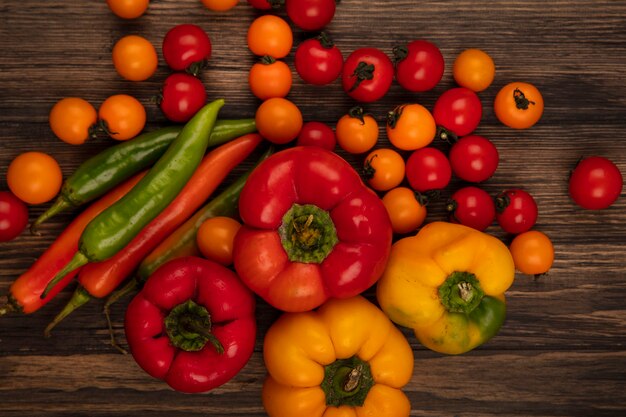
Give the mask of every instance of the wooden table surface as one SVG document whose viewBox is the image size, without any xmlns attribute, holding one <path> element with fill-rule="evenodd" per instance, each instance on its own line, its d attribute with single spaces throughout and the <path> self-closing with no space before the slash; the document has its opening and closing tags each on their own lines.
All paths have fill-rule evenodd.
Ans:
<svg viewBox="0 0 626 417">
<path fill-rule="evenodd" d="M 383 124 L 385 113 L 399 103 L 417 101 L 431 108 L 438 95 L 453 85 L 451 68 L 455 55 L 469 47 L 482 48 L 493 57 L 498 68 L 495 83 L 480 95 L 485 113 L 477 132 L 493 140 L 502 159 L 495 176 L 481 187 L 493 194 L 507 187 L 523 187 L 532 193 L 539 205 L 538 229 L 552 237 L 557 255 L 551 273 L 536 279 L 518 273 L 508 296 L 508 317 L 503 329 L 492 341 L 469 353 L 454 357 L 431 352 L 419 344 L 409 330 L 403 329 L 415 353 L 414 377 L 406 388 L 414 416 L 626 416 L 626 197 L 608 209 L 588 212 L 575 206 L 567 195 L 568 173 L 582 155 L 608 156 L 626 174 L 626 1 L 541 0 L 479 1 L 343 0 L 328 30 L 345 56 L 358 47 L 375 46 L 389 53 L 394 45 L 421 37 L 439 45 L 447 62 L 443 81 L 431 92 L 416 95 L 405 92 L 396 84 L 382 101 L 364 106 Z M 222 117 L 250 117 L 259 103 L 247 89 L 247 72 L 255 59 L 246 48 L 246 29 L 257 13 L 243 1 L 231 12 L 219 14 L 205 10 L 198 0 L 154 0 L 147 14 L 134 21 L 122 21 L 110 12 L 103 1 L 3 0 L 0 6 L 0 189 L 6 190 L 6 168 L 20 152 L 40 149 L 56 157 L 66 177 L 85 159 L 113 143 L 103 136 L 82 146 L 71 146 L 55 139 L 46 120 L 51 106 L 63 96 L 80 96 L 97 106 L 110 94 L 127 93 L 137 96 L 148 109 L 148 130 L 168 124 L 151 100 L 168 73 L 159 46 L 167 30 L 178 23 L 199 23 L 211 37 L 214 49 L 209 69 L 202 76 L 210 98 L 226 97 Z M 0 416 L 264 416 L 259 393 L 264 376 L 261 337 L 279 313 L 260 300 L 258 304 L 259 335 L 252 359 L 234 380 L 207 394 L 183 395 L 145 374 L 128 355 L 121 355 L 110 346 L 101 301 L 92 301 L 57 327 L 50 338 L 43 338 L 43 329 L 68 299 L 75 286 L 70 286 L 44 308 L 29 316 L 16 314 L 0 318 Z M 531 81 L 541 89 L 547 105 L 542 120 L 530 130 L 514 131 L 498 123 L 493 113 L 492 100 L 500 87 L 513 80 Z M 42 237 L 25 232 L 15 241 L 0 244 L 0 294 L 6 294 L 11 282 L 31 265 L 78 211 L 61 215 L 42 228 Z M 139 84 L 123 80 L 114 71 L 110 55 L 113 42 L 129 33 L 141 34 L 158 47 L 160 62 L 156 75 Z M 303 84 L 296 76 L 289 98 L 300 106 L 306 120 L 319 120 L 332 124 L 355 103 L 342 92 L 338 82 L 320 89 Z M 123 317 L 128 298 L 113 308 L 115 333 L 124 344 Z M 432 204 L 427 221 L 444 219 L 443 202 Z M 43 211 L 46 204 L 29 208 L 31 221 Z M 506 241 L 506 237 L 494 223 L 487 231 Z M 296 43 L 309 36 L 294 29 Z M 443 196 L 461 185 L 455 180 Z M 286 61 L 293 65 L 293 49 Z M 382 134 L 380 146 L 388 142 Z"/>
</svg>

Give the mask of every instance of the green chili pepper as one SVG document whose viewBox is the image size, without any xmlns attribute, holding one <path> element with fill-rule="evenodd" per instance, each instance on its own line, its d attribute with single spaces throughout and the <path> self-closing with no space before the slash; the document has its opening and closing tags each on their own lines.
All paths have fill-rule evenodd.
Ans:
<svg viewBox="0 0 626 417">
<path fill-rule="evenodd" d="M 140 135 L 133 139 L 108 148 L 87 160 L 65 181 L 58 197 L 54 204 L 40 216 L 36 220 L 31 227 L 31 232 L 35 233 L 38 226 L 62 211 L 80 206 L 101 196 L 117 185 L 136 173 L 145 169 L 154 163 L 165 151 L 182 130 L 183 126 L 171 126 Z M 254 132 L 256 128 L 254 119 L 217 120 L 209 140 L 209 147 L 216 146 L 245 134 Z"/>
<path fill-rule="evenodd" d="M 146 175 L 124 196 L 114 204 L 106 209 L 86 226 L 79 240 L 79 250 L 70 261 L 52 280 L 41 295 L 42 298 L 69 272 L 90 262 L 102 261 L 114 255 L 128 244 L 136 234 L 165 208 L 177 195 L 189 179 L 201 161 L 208 145 L 210 135 L 219 111 L 225 102 L 220 98 L 204 106 L 183 128 L 181 132 Z"/>
</svg>

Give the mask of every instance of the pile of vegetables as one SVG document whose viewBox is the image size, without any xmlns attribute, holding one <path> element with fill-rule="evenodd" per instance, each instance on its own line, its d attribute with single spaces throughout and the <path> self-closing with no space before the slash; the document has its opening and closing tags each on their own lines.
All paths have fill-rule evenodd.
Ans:
<svg viewBox="0 0 626 417">
<path fill-rule="evenodd" d="M 296 45 L 293 67 L 304 82 L 316 85 L 338 84 L 356 104 L 339 117 L 334 127 L 309 119 L 287 96 L 292 89 L 292 73 L 285 58 L 293 49 L 292 24 L 307 32 L 322 31 L 338 11 L 334 0 L 247 0 L 252 7 L 267 11 L 284 6 L 288 20 L 271 13 L 260 14 L 250 25 L 247 37 L 248 50 L 259 58 L 249 72 L 250 91 L 260 102 L 255 114 L 236 121 L 218 118 L 227 98 L 208 101 L 200 75 L 211 56 L 212 43 L 201 27 L 189 24 L 176 25 L 163 37 L 163 57 L 172 72 L 164 81 L 158 105 L 172 125 L 145 133 L 146 110 L 137 98 L 124 94 L 111 95 L 97 110 L 81 97 L 62 97 L 50 110 L 50 128 L 57 138 L 75 147 L 102 133 L 118 142 L 82 163 L 66 180 L 53 157 L 37 150 L 16 156 L 6 172 L 10 191 L 0 191 L 0 241 L 16 240 L 29 223 L 28 206 L 55 201 L 31 225 L 31 232 L 65 209 L 80 212 L 35 263 L 11 284 L 7 303 L 0 312 L 35 313 L 76 279 L 73 296 L 46 329 L 47 336 L 58 323 L 92 298 L 105 298 L 105 313 L 119 299 L 138 290 L 125 312 L 127 346 L 141 368 L 180 392 L 205 392 L 230 381 L 252 356 L 256 338 L 255 295 L 283 313 L 262 338 L 267 375 L 260 398 L 270 416 L 374 415 L 379 416 L 409 416 L 411 405 L 401 390 L 413 373 L 413 351 L 397 325 L 411 329 L 423 347 L 445 354 L 461 354 L 481 346 L 497 334 L 506 317 L 505 291 L 513 284 L 516 270 L 533 276 L 548 273 L 555 253 L 549 237 L 535 229 L 539 208 L 530 191 L 512 187 L 492 197 L 480 187 L 495 173 L 500 162 L 497 148 L 489 139 L 474 133 L 484 113 L 479 95 L 495 79 L 495 63 L 486 52 L 473 48 L 461 52 L 454 61 L 453 76 L 458 86 L 443 92 L 431 109 L 417 102 L 397 104 L 385 115 L 368 114 L 363 106 L 383 98 L 394 81 L 409 92 L 431 91 L 444 75 L 444 57 L 436 44 L 420 38 L 394 48 L 391 56 L 377 48 L 359 48 L 345 57 L 326 31 Z M 607 209 L 622 191 L 622 173 L 605 157 L 584 158 L 571 174 L 569 191 L 573 201 L 584 209 Z M 511 82 L 498 91 L 494 104 L 495 115 L 506 127 L 528 129 L 540 120 L 544 106 L 540 91 L 528 82 Z M 116 42 L 111 56 L 118 75 L 133 83 L 152 77 L 159 63 L 154 45 L 140 35 L 128 35 Z M 445 202 L 449 217 L 425 224 L 428 207 L 455 176 L 467 183 Z M 137 19 L 148 10 L 149 1 L 108 1 L 111 12 L 123 19 Z M 236 167 L 255 153 L 255 166 L 212 196 Z M 209 10 L 222 13 L 236 6 L 238 1 L 202 0 Z M 486 231 L 495 223 L 513 238 L 510 246 Z M 362 166 L 351 166 L 345 155 L 361 159 Z M 124 351 L 114 338 L 109 319 L 112 345 Z"/>
</svg>

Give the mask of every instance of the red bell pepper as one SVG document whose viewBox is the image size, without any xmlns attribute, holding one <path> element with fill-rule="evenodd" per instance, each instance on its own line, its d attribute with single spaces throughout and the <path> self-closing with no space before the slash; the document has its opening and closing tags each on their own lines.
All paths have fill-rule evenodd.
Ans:
<svg viewBox="0 0 626 417">
<path fill-rule="evenodd" d="M 229 381 L 242 369 L 252 355 L 256 337 L 255 302 L 253 294 L 241 283 L 234 272 L 214 262 L 202 258 L 190 256 L 176 259 L 164 264 L 151 275 L 140 292 L 133 298 L 127 309 L 125 319 L 125 331 L 130 350 L 138 365 L 153 377 L 164 380 L 175 390 L 191 393 L 208 391 Z"/>
<path fill-rule="evenodd" d="M 388 214 L 379 197 L 362 182 L 357 172 L 343 159 L 335 153 L 316 147 L 295 147 L 280 152 L 267 159 L 254 170 L 241 193 L 239 204 L 243 225 L 236 236 L 234 246 L 234 266 L 243 282 L 275 308 L 290 312 L 300 312 L 314 309 L 330 298 L 345 298 L 355 296 L 370 287 L 380 278 L 389 256 L 392 238 L 392 230 Z"/>
</svg>

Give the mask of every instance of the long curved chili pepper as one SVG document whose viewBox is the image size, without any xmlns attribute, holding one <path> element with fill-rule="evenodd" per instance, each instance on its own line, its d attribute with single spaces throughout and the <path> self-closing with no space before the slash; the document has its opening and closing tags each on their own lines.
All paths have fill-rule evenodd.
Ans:
<svg viewBox="0 0 626 417">
<path fill-rule="evenodd" d="M 80 206 L 100 196 L 132 175 L 149 167 L 163 154 L 171 143 L 182 130 L 182 126 L 177 125 L 160 129 L 139 135 L 135 138 L 110 147 L 90 158 L 80 165 L 74 173 L 66 179 L 56 200 L 47 210 L 36 219 L 31 226 L 31 232 L 35 233 L 38 226 L 62 211 Z M 254 132 L 256 128 L 254 119 L 235 119 L 231 120 L 217 120 L 209 138 L 209 147 L 216 146 L 243 135 Z"/>
<path fill-rule="evenodd" d="M 156 246 L 200 207 L 233 169 L 243 161 L 263 140 L 259 134 L 248 134 L 220 146 L 206 155 L 192 176 L 170 205 L 136 235 L 133 240 L 114 256 L 101 262 L 90 263 L 81 268 L 78 279 L 79 285 L 68 303 L 46 328 L 46 336 L 62 320 L 93 297 L 100 298 L 107 296 L 126 278 L 136 269 L 138 265 Z"/>
<path fill-rule="evenodd" d="M 31 266 L 28 270 L 18 277 L 10 286 L 8 298 L 8 304 L 0 309 L 0 316 L 12 311 L 16 311 L 28 314 L 33 313 L 46 304 L 59 292 L 72 281 L 78 270 L 73 271 L 69 274 L 44 298 L 40 297 L 46 286 L 50 281 L 72 257 L 78 249 L 78 241 L 87 224 L 100 213 L 130 191 L 145 174 L 145 172 L 136 175 L 118 186 L 93 203 L 77 216 L 61 233 L 56 239 Z"/>
<path fill-rule="evenodd" d="M 207 148 L 210 135 L 219 111 L 224 104 L 224 99 L 218 99 L 206 105 L 195 114 L 163 155 L 131 191 L 122 198 L 91 221 L 84 230 L 79 241 L 79 249 L 73 257 L 48 285 L 42 294 L 42 298 L 69 272 L 90 262 L 102 261 L 111 257 L 121 250 L 151 221 L 172 202 L 190 178 L 201 161 Z"/>
</svg>

